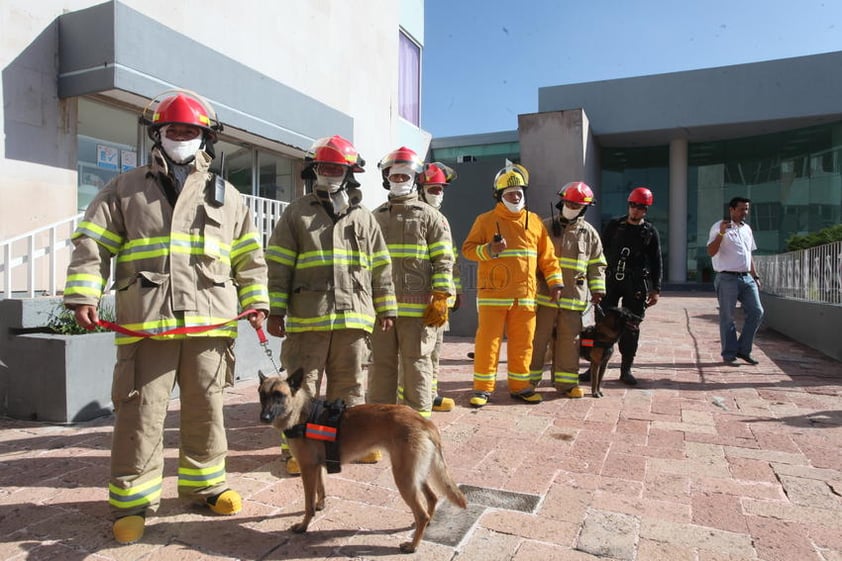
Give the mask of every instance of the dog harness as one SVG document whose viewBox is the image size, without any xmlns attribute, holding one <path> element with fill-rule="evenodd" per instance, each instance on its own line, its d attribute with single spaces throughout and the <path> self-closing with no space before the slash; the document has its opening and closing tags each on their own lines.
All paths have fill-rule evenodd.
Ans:
<svg viewBox="0 0 842 561">
<path fill-rule="evenodd" d="M 328 473 L 337 473 L 341 471 L 340 457 L 339 434 L 342 417 L 346 408 L 344 400 L 339 399 L 334 401 L 314 400 L 311 410 L 306 422 L 295 425 L 284 431 L 284 435 L 288 438 L 306 438 L 322 441 L 325 447 L 325 465 Z"/>
</svg>

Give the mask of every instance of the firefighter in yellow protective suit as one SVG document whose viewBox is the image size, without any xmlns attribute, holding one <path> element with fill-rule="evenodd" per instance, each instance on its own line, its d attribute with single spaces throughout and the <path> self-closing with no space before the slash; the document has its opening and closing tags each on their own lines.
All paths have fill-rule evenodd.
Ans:
<svg viewBox="0 0 842 561">
<path fill-rule="evenodd" d="M 238 308 L 255 310 L 249 321 L 257 330 L 269 308 L 265 264 L 259 236 L 243 198 L 233 186 L 208 171 L 218 124 L 210 106 L 196 94 L 180 92 L 162 98 L 150 115 L 151 102 L 141 116 L 154 143 L 149 164 L 121 174 L 104 187 L 93 200 L 73 237 L 74 246 L 63 300 L 81 326 L 90 329 L 98 322 L 97 309 L 114 258 L 117 323 L 130 330 L 156 334 L 175 329 L 183 332 L 146 338 L 116 334 L 117 359 L 111 391 L 115 414 L 108 499 L 114 516 L 113 535 L 119 543 L 132 543 L 143 536 L 146 515 L 158 509 L 162 488 L 164 422 L 172 388 L 178 384 L 181 409 L 178 496 L 208 506 L 214 513 L 228 515 L 241 510 L 241 495 L 225 486 L 227 444 L 223 416 L 223 388 L 233 382 L 236 322 L 215 326 L 237 316 Z M 188 328 L 209 329 L 198 333 L 184 334 Z"/>
<path fill-rule="evenodd" d="M 606 262 L 598 231 L 583 219 L 588 207 L 594 204 L 593 192 L 585 182 L 572 182 L 565 185 L 558 193 L 560 200 L 556 207 L 561 212 L 559 217 L 552 216 L 544 222 L 551 235 L 552 242 L 562 270 L 564 286 L 561 296 L 557 302 L 552 302 L 547 284 L 539 274 L 538 308 L 532 361 L 530 371 L 532 385 L 537 388 L 542 378 L 545 354 L 549 345 L 552 349 L 552 381 L 556 389 L 571 398 L 582 398 L 584 393 L 578 382 L 579 348 L 579 337 L 582 330 L 582 314 L 587 309 L 589 293 L 591 302 L 596 306 L 605 295 L 605 274 Z"/>
<path fill-rule="evenodd" d="M 414 151 L 403 146 L 386 155 L 379 164 L 383 178 L 383 187 L 389 190 L 388 201 L 372 211 L 388 244 L 392 262 L 392 270 L 399 315 L 391 332 L 375 332 L 372 337 L 372 362 L 369 368 L 368 403 L 404 403 L 417 411 L 424 417 L 430 417 L 433 403 L 432 385 L 433 367 L 431 358 L 439 329 L 447 320 L 447 301 L 455 292 L 452 281 L 453 253 L 449 223 L 440 212 L 420 200 L 417 190 L 418 175 L 423 171 L 423 163 Z"/>
<path fill-rule="evenodd" d="M 434 162 L 425 165 L 424 172 L 419 182 L 420 199 L 440 211 L 443 202 L 445 189 L 457 178 L 456 172 L 451 168 L 440 162 Z M 440 363 L 441 348 L 443 344 L 444 333 L 448 330 L 450 324 L 444 324 L 438 331 L 435 346 L 431 355 L 433 371 L 432 387 L 433 403 L 432 410 L 440 412 L 450 411 L 456 406 L 452 398 L 440 395 L 438 391 L 438 379 Z M 462 287 L 460 269 L 458 261 L 458 251 L 454 245 L 453 281 L 456 294 L 448 300 L 448 307 L 450 312 L 455 312 L 460 308 L 463 291 Z"/>
<path fill-rule="evenodd" d="M 505 328 L 507 339 L 508 386 L 511 397 L 528 403 L 539 403 L 542 399 L 531 384 L 529 371 L 535 327 L 537 280 L 537 270 L 542 273 L 550 288 L 551 299 L 555 301 L 561 292 L 563 284 L 562 276 L 547 230 L 538 216 L 526 209 L 525 191 L 528 186 L 528 170 L 517 164 L 511 164 L 499 171 L 495 178 L 493 192 L 497 203 L 494 209 L 479 216 L 475 221 L 462 247 L 463 254 L 468 260 L 478 261 L 478 327 L 475 339 L 475 347 L 472 406 L 481 407 L 487 404 L 495 387 L 501 339 Z"/>
<path fill-rule="evenodd" d="M 277 337 L 286 337 L 281 350 L 283 363 L 288 372 L 304 369 L 304 387 L 315 397 L 320 376 L 324 374 L 326 381 L 326 400 L 342 399 L 349 407 L 365 402 L 363 364 L 369 353 L 368 341 L 371 333 L 391 329 L 397 312 L 389 252 L 381 231 L 371 212 L 361 205 L 362 194 L 353 174 L 363 172 L 364 162 L 348 139 L 336 135 L 315 141 L 306 158 L 309 163 L 301 175 L 314 191 L 289 204 L 275 227 L 266 250 L 269 273 L 269 292 L 271 304 L 268 331 Z M 287 471 L 291 474 L 300 473 L 297 461 L 287 455 Z M 364 461 L 371 462 L 378 460 L 372 455 Z"/>
</svg>

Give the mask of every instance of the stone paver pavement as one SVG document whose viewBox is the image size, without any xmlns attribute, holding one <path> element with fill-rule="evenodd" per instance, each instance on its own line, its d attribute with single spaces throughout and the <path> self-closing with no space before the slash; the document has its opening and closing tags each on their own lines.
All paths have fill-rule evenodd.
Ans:
<svg viewBox="0 0 842 561">
<path fill-rule="evenodd" d="M 719 361 L 716 301 L 711 293 L 666 293 L 644 322 L 636 371 L 641 385 L 631 389 L 618 383 L 617 354 L 606 376 L 605 398 L 568 400 L 542 385 L 545 401 L 537 406 L 512 402 L 505 388 L 503 363 L 492 403 L 480 410 L 469 409 L 472 340 L 449 337 L 444 348 L 440 389 L 457 400 L 457 409 L 432 417 L 442 431 L 446 456 L 455 479 L 474 491 L 468 512 L 442 506 L 433 530 L 450 535 L 450 540 L 425 541 L 414 556 L 399 555 L 397 547 L 411 532 L 411 516 L 394 487 L 387 463 L 349 466 L 327 479 L 328 502 L 305 535 L 293 535 L 287 530 L 302 514 L 301 480 L 287 476 L 279 459 L 278 436 L 258 422 L 256 380 L 241 381 L 226 394 L 230 446 L 229 483 L 244 495 L 244 511 L 235 517 L 219 518 L 177 501 L 175 485 L 178 405 L 175 401 L 167 421 L 165 483 L 161 510 L 149 521 L 143 543 L 121 547 L 112 542 L 106 496 L 111 418 L 70 426 L 57 426 L 1 419 L 0 430 L 0 560 L 40 560 L 379 559 L 469 560 L 842 561 L 842 370 L 840 364 L 770 331 L 761 330 L 755 352 L 759 365 L 726 366 Z M 520 510 L 494 500 L 508 495 L 524 498 Z"/>
</svg>

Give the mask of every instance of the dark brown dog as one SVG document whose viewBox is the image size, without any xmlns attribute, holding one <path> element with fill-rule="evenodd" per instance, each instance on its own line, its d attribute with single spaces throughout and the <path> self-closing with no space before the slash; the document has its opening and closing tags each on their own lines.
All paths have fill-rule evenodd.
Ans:
<svg viewBox="0 0 842 561">
<path fill-rule="evenodd" d="M 347 408 L 342 416 L 337 438 L 340 463 L 345 464 L 355 460 L 375 449 L 385 450 L 390 455 L 394 480 L 402 497 L 412 511 L 415 519 L 415 532 L 411 541 L 400 544 L 401 553 L 412 553 L 416 550 L 434 513 L 438 498 L 431 485 L 444 494 L 452 502 L 462 508 L 466 508 L 466 499 L 448 473 L 442 451 L 440 434 L 435 424 L 423 418 L 415 410 L 403 405 L 366 404 Z M 302 389 L 303 371 L 299 370 L 287 378 L 260 376 L 261 422 L 271 424 L 280 432 L 307 421 L 314 406 L 314 399 L 307 391 Z M 288 444 L 300 467 L 305 497 L 304 519 L 290 528 L 297 533 L 305 532 L 316 511 L 324 509 L 325 499 L 323 468 L 326 461 L 326 449 L 323 441 L 304 437 L 288 439 Z"/>
<path fill-rule="evenodd" d="M 592 396 L 596 398 L 602 397 L 601 384 L 609 361 L 613 353 L 613 346 L 618 341 L 624 330 L 638 330 L 641 318 L 623 307 L 615 307 L 603 312 L 602 308 L 597 306 L 595 310 L 596 323 L 584 329 L 580 336 L 580 356 L 590 362 L 589 372 L 591 383 Z"/>
</svg>

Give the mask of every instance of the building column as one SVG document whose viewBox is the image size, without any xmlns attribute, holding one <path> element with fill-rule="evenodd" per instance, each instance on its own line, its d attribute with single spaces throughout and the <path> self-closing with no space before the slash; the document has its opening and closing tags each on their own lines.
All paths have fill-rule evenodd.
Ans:
<svg viewBox="0 0 842 561">
<path fill-rule="evenodd" d="M 669 234 L 668 247 L 669 251 L 668 276 L 670 282 L 687 282 L 687 182 L 688 144 L 686 138 L 678 138 L 670 141 L 669 154 Z"/>
</svg>

